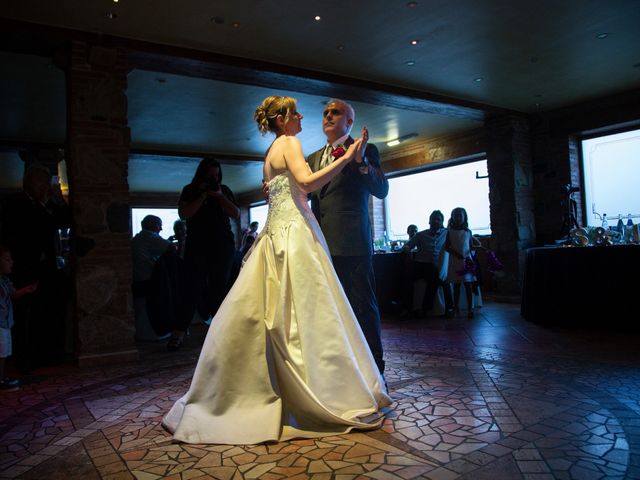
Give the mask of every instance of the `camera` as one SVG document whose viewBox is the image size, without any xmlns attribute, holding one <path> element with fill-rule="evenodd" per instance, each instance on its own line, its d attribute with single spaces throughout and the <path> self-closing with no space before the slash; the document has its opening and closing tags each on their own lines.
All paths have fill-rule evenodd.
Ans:
<svg viewBox="0 0 640 480">
<path fill-rule="evenodd" d="M 205 190 L 208 191 L 217 191 L 220 189 L 220 185 L 217 179 L 208 179 L 205 184 Z"/>
<path fill-rule="evenodd" d="M 575 187 L 570 184 L 566 184 L 561 187 L 562 192 L 568 195 L 575 193 L 580 191 L 580 187 Z"/>
</svg>

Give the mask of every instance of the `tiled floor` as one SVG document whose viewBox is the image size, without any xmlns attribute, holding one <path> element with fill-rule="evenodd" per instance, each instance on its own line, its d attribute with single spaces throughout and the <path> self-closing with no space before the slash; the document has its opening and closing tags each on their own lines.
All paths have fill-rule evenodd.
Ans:
<svg viewBox="0 0 640 480">
<path fill-rule="evenodd" d="M 71 367 L 43 370 L 18 392 L 0 392 L 0 478 L 59 479 L 253 479 L 450 479 L 640 479 L 640 334 L 567 331 L 541 328 L 520 318 L 518 305 L 488 304 L 477 312 L 475 319 L 434 319 L 406 322 L 386 317 L 383 331 L 388 365 L 386 377 L 395 402 L 381 431 L 248 447 L 175 444 L 159 424 L 162 414 L 187 389 L 204 326 L 196 327 L 186 350 L 174 354 L 165 352 L 162 345 L 144 345 L 140 362 L 100 369 L 82 370 Z"/>
</svg>

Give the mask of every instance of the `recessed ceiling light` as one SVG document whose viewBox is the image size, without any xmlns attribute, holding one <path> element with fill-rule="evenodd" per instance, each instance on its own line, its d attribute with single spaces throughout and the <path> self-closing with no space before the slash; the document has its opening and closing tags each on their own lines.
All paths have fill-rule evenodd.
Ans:
<svg viewBox="0 0 640 480">
<path fill-rule="evenodd" d="M 597 39 L 603 39 L 607 38 L 609 34 L 605 32 L 595 35 Z"/>
<path fill-rule="evenodd" d="M 474 77 L 474 82 L 477 82 L 478 83 L 483 81 L 483 77 L 476 77 L 475 79 Z"/>
<path fill-rule="evenodd" d="M 405 5 L 409 8 L 414 8 L 418 6 L 418 3 L 414 1 L 410 1 L 412 2 L 409 2 Z"/>
<path fill-rule="evenodd" d="M 118 3 L 119 0 L 113 0 L 114 3 Z"/>
<path fill-rule="evenodd" d="M 416 62 L 413 60 L 409 60 L 411 61 L 407 61 L 406 64 L 408 66 L 415 66 Z"/>
<path fill-rule="evenodd" d="M 237 28 L 241 25 L 240 24 L 239 22 L 233 22 L 232 25 L 232 27 Z"/>
<path fill-rule="evenodd" d="M 315 21 L 320 21 L 321 19 L 322 18 L 318 15 L 317 14 L 314 18 Z"/>
<path fill-rule="evenodd" d="M 411 45 L 417 45 L 419 42 L 419 40 L 415 39 L 410 41 Z"/>
<path fill-rule="evenodd" d="M 113 19 L 117 18 L 117 14 L 112 12 L 108 12 L 106 15 L 109 19 L 113 20 Z"/>
<path fill-rule="evenodd" d="M 339 44 L 341 45 L 337 45 L 337 47 L 336 47 L 339 51 L 343 51 L 345 47 L 343 46 L 345 45 Z"/>
</svg>

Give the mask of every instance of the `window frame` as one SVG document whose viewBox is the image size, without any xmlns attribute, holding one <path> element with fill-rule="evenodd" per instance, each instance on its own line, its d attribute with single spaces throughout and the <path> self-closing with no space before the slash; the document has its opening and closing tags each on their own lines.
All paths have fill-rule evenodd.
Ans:
<svg viewBox="0 0 640 480">
<path fill-rule="evenodd" d="M 406 176 L 453 167 L 480 161 L 488 161 L 488 157 L 486 152 L 479 152 L 473 154 L 448 160 L 441 161 L 434 163 L 387 173 L 385 175 L 388 180 L 399 178 Z M 388 196 L 384 198 L 384 226 L 386 232 L 390 232 Z M 442 212 L 445 216 L 444 227 L 447 227 L 447 212 Z M 478 234 L 481 236 L 491 236 L 491 234 Z M 487 163 L 487 175 L 490 175 L 488 165 Z M 489 208 L 492 206 L 488 197 Z"/>
<path fill-rule="evenodd" d="M 586 130 L 575 136 L 577 141 L 578 163 L 580 183 L 580 190 L 579 194 L 580 206 L 582 210 L 580 217 L 580 224 L 586 227 L 588 226 L 589 215 L 591 214 L 591 206 L 587 204 L 587 191 L 586 189 L 587 183 L 585 163 L 583 141 L 634 131 L 640 131 L 640 120 L 635 120 L 629 122 Z M 610 222 L 614 217 L 608 217 Z M 626 220 L 626 216 L 623 218 Z"/>
</svg>

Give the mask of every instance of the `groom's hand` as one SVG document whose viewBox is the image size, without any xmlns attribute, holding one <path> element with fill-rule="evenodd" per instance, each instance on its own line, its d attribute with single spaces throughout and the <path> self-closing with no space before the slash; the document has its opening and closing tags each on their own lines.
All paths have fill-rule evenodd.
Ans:
<svg viewBox="0 0 640 480">
<path fill-rule="evenodd" d="M 364 160 L 364 152 L 365 152 L 369 136 L 368 130 L 366 126 L 362 129 L 362 142 L 359 149 L 357 151 L 355 159 L 355 163 L 362 164 Z M 366 161 L 365 164 L 366 167 Z"/>
</svg>

